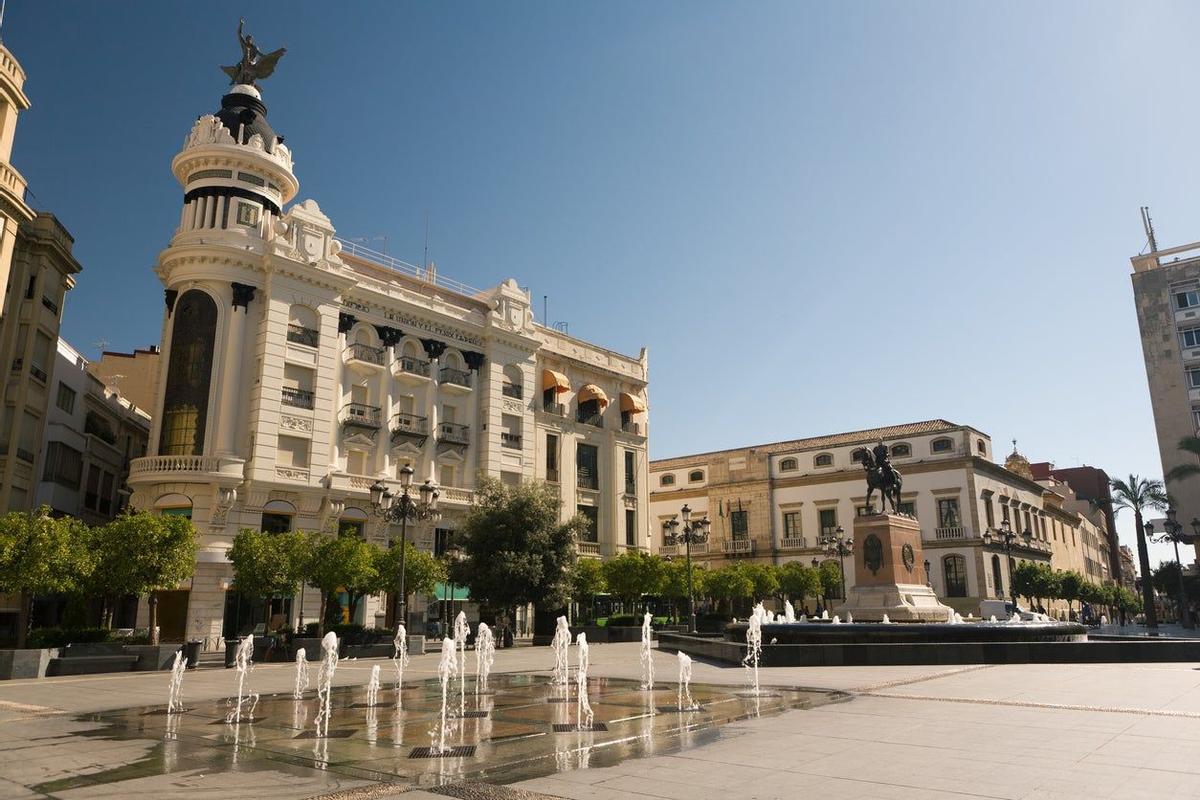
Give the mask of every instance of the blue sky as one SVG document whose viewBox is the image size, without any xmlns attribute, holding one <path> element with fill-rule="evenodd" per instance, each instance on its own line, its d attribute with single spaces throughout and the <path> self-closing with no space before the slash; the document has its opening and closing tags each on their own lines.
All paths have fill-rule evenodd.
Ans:
<svg viewBox="0 0 1200 800">
<path fill-rule="evenodd" d="M 122 350 L 158 342 L 163 300 L 151 267 L 177 222 L 181 192 L 168 167 L 196 115 L 215 111 L 227 82 L 217 65 L 236 61 L 239 14 L 265 50 L 287 45 L 288 54 L 263 88 L 272 123 L 294 150 L 302 198 L 315 197 L 344 237 L 378 237 L 372 246 L 419 263 L 425 211 L 430 215 L 430 253 L 441 273 L 482 288 L 512 275 L 576 335 L 628 353 L 649 346 L 654 458 L 940 416 L 990 432 L 1001 451 L 1014 436 L 1029 459 L 1101 466 L 1113 474 L 1160 474 L 1131 293 L 1128 258 L 1144 246 L 1137 208 L 1150 204 L 1163 247 L 1200 239 L 1196 201 L 1200 58 L 1192 39 L 1200 8 L 1186 3 L 675 3 L 42 3 L 10 1 L 2 37 L 26 69 L 33 108 L 20 119 L 13 162 L 29 180 L 35 206 L 55 211 L 75 236 L 84 271 L 66 306 L 64 335 L 91 356 L 98 340 Z"/>
</svg>

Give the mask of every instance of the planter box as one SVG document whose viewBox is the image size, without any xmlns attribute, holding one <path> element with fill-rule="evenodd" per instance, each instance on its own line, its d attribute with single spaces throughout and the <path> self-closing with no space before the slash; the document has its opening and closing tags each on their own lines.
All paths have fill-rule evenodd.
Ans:
<svg viewBox="0 0 1200 800">
<path fill-rule="evenodd" d="M 305 659 L 311 662 L 320 661 L 322 657 L 320 638 L 300 637 L 293 638 L 293 661 L 295 651 L 300 648 L 304 648 L 306 652 Z"/>
<path fill-rule="evenodd" d="M 410 656 L 425 655 L 425 649 L 426 637 L 422 635 L 410 635 L 408 638 L 408 648 Z"/>
<path fill-rule="evenodd" d="M 61 657 L 65 658 L 78 657 L 109 656 L 115 656 L 124 655 L 126 646 L 120 642 L 95 642 L 93 643 L 68 643 L 61 653 Z"/>
<path fill-rule="evenodd" d="M 350 645 L 346 647 L 344 653 L 339 653 L 339 657 L 344 658 L 390 658 L 394 651 L 394 646 L 390 643 L 378 643 L 380 644 L 360 645 Z"/>
<path fill-rule="evenodd" d="M 588 625 L 575 628 L 572 632 L 572 644 L 576 639 L 579 632 L 584 633 L 589 644 L 606 643 L 613 640 L 610 635 L 610 631 L 607 627 L 603 627 L 594 625 Z"/>
<path fill-rule="evenodd" d="M 0 679 L 38 678 L 45 677 L 48 665 L 52 659 L 57 657 L 59 652 L 58 648 L 46 648 L 44 649 L 18 649 L 0 650 Z"/>
<path fill-rule="evenodd" d="M 183 648 L 182 643 L 168 643 L 156 645 L 124 645 L 125 653 L 139 656 L 133 667 L 133 671 L 148 671 L 171 670 L 174 658 L 174 654 Z"/>
</svg>

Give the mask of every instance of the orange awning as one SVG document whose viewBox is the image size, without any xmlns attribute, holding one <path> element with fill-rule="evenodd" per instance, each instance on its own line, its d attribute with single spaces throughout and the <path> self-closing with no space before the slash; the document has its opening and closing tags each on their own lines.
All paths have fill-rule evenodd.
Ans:
<svg viewBox="0 0 1200 800">
<path fill-rule="evenodd" d="M 639 396 L 623 392 L 620 395 L 620 409 L 622 412 L 643 413 L 647 412 L 647 405 L 644 399 Z"/>
<path fill-rule="evenodd" d="M 548 369 L 543 369 L 542 378 L 542 385 L 543 391 L 553 389 L 558 393 L 569 391 L 570 387 L 569 381 L 564 374 Z"/>
<path fill-rule="evenodd" d="M 580 403 L 596 400 L 602 408 L 608 405 L 609 399 L 602 389 L 593 384 L 586 384 L 580 388 L 577 394 L 577 402 Z"/>
</svg>

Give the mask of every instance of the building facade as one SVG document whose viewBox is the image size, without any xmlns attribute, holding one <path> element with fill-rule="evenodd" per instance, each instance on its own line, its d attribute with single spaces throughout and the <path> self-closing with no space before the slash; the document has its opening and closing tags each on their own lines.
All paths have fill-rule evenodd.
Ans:
<svg viewBox="0 0 1200 800">
<path fill-rule="evenodd" d="M 47 411 L 42 454 L 42 464 L 34 507 L 48 506 L 57 514 L 76 517 L 91 525 L 103 524 L 113 519 L 127 504 L 128 492 L 125 488 L 131 460 L 146 455 L 150 426 L 150 415 L 107 387 L 89 372 L 87 359 L 61 337 L 57 344 L 53 399 Z"/>
<path fill-rule="evenodd" d="M 1133 272 L 1131 277 L 1152 408 L 1164 477 L 1180 464 L 1196 464 L 1196 459 L 1177 448 L 1181 439 L 1197 435 L 1200 430 L 1200 246 L 1199 242 L 1131 257 Z M 1174 501 L 1178 519 L 1186 525 L 1200 517 L 1200 475 L 1168 482 L 1167 489 Z M 1195 546 L 1200 554 L 1200 540 Z"/>
<path fill-rule="evenodd" d="M 407 526 L 416 545 L 435 551 L 463 518 L 483 475 L 510 483 L 543 478 L 560 486 L 564 519 L 581 510 L 594 524 L 580 549 L 595 556 L 620 552 L 630 540 L 647 547 L 646 430 L 647 358 L 620 355 L 534 323 L 529 296 L 511 279 L 483 292 L 336 238 L 333 225 L 312 199 L 285 208 L 299 190 L 290 152 L 272 129 L 257 88 L 238 85 L 221 99 L 221 110 L 196 121 L 171 167 L 184 192 L 179 226 L 158 260 L 157 273 L 166 290 L 161 353 L 149 455 L 133 462 L 130 478 L 134 507 L 190 515 L 202 537 L 195 577 L 171 599 L 187 630 L 162 632 L 202 640 L 210 647 L 253 622 L 230 587 L 233 576 L 225 553 L 238 529 L 356 531 L 381 545 L 400 539 L 372 513 L 368 488 L 379 479 L 397 493 L 403 467 L 440 486 L 441 520 Z M 320 599 L 312 591 L 274 602 L 266 615 L 291 623 L 314 620 Z M 383 597 L 360 603 L 362 623 L 384 622 Z M 408 622 L 419 631 L 426 600 L 415 597 Z"/>
<path fill-rule="evenodd" d="M 20 288 L 10 274 L 14 251 L 20 226 L 33 220 L 34 213 L 26 202 L 26 181 L 11 163 L 18 116 L 31 105 L 23 90 L 26 74 L 7 48 L 0 44 L 0 293 L 0 310 L 7 312 L 5 300 L 9 291 Z"/>
<path fill-rule="evenodd" d="M 981 599 L 1010 597 L 1010 561 L 1001 545 L 983 543 L 982 532 L 996 533 L 1006 520 L 1013 531 L 1031 534 L 1011 549 L 1012 566 L 1024 560 L 1085 566 L 1085 540 L 1080 527 L 1091 524 L 1065 506 L 1066 497 L 1034 480 L 1023 457 L 1016 454 L 1003 467 L 994 462 L 990 437 L 974 428 L 941 420 L 922 422 L 654 461 L 650 464 L 652 550 L 664 556 L 683 555 L 683 546 L 666 544 L 662 526 L 688 504 L 694 514 L 707 514 L 713 526 L 708 543 L 692 547 L 693 557 L 712 569 L 739 560 L 777 564 L 795 561 L 817 564 L 830 559 L 820 541 L 842 528 L 846 536 L 853 536 L 853 518 L 866 512 L 866 485 L 858 453 L 882 441 L 889 446 L 893 463 L 903 474 L 902 510 L 920 521 L 929 582 L 942 600 L 963 614 L 978 613 Z M 853 558 L 845 560 L 846 586 L 854 585 Z"/>
<path fill-rule="evenodd" d="M 99 360 L 87 362 L 87 370 L 111 390 L 116 391 L 124 398 L 141 409 L 151 409 L 155 408 L 159 376 L 160 352 L 157 344 L 144 348 L 139 348 L 130 353 L 104 350 Z"/>
</svg>

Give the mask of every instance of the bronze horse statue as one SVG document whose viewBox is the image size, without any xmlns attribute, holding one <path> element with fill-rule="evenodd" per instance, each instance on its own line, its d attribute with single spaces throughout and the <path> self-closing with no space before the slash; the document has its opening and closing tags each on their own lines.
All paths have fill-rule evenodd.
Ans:
<svg viewBox="0 0 1200 800">
<path fill-rule="evenodd" d="M 873 451 L 864 451 L 862 462 L 866 476 L 868 488 L 866 499 L 867 508 L 873 510 L 872 495 L 877 488 L 880 492 L 884 505 L 881 511 L 886 511 L 887 505 L 890 505 L 893 513 L 897 513 L 901 497 L 902 475 L 891 465 L 887 447 L 881 444 L 875 447 Z"/>
</svg>

